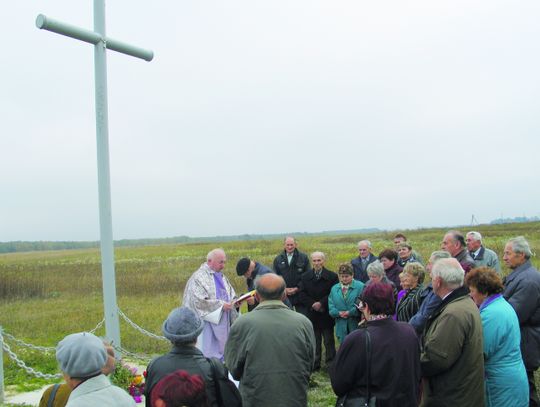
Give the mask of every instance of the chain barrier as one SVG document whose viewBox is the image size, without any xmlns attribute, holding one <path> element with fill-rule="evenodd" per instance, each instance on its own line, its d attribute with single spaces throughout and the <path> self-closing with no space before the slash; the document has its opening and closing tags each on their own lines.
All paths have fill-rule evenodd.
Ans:
<svg viewBox="0 0 540 407">
<path fill-rule="evenodd" d="M 105 318 L 104 318 L 96 325 L 97 326 L 88 332 L 94 334 L 98 329 L 102 327 L 105 322 Z"/>
<path fill-rule="evenodd" d="M 128 324 L 141 333 L 155 339 L 159 340 L 168 341 L 165 337 L 154 334 L 142 328 L 135 323 L 131 320 L 118 308 L 118 312 L 119 314 Z"/>
<path fill-rule="evenodd" d="M 21 340 L 16 338 L 12 335 L 4 331 L 3 334 L 4 337 L 9 339 L 17 344 L 22 347 L 26 347 L 34 350 L 41 351 L 49 353 L 55 351 L 55 347 L 49 347 L 39 346 L 27 343 Z"/>
<path fill-rule="evenodd" d="M 147 363 L 152 360 L 152 357 L 148 355 L 143 354 L 139 354 L 131 352 L 119 346 L 113 346 L 115 350 L 116 350 L 125 356 L 131 357 L 131 358 L 146 362 Z"/>
<path fill-rule="evenodd" d="M 2 341 L 3 349 L 8 355 L 19 367 L 23 369 L 28 373 L 37 377 L 48 379 L 58 379 L 64 376 L 61 374 L 45 374 L 35 370 L 32 368 L 26 365 L 23 361 L 19 359 L 15 353 L 11 351 L 11 349 L 8 344 L 4 341 Z"/>
</svg>

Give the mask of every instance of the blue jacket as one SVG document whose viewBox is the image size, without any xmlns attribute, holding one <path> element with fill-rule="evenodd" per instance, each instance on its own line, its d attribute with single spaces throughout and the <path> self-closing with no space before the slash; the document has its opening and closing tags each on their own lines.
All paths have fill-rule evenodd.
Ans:
<svg viewBox="0 0 540 407">
<path fill-rule="evenodd" d="M 529 392 L 527 376 L 520 349 L 520 332 L 518 319 L 514 310 L 501 295 L 495 295 L 487 298 L 480 307 L 480 315 L 482 323 L 484 343 L 483 348 L 485 363 L 486 407 L 504 407 L 508 406 L 519 407 L 527 407 L 529 403 Z"/>
<path fill-rule="evenodd" d="M 332 288 L 328 299 L 329 315 L 336 319 L 335 330 L 336 336 L 341 344 L 348 333 L 349 333 L 356 329 L 359 321 L 359 312 L 355 305 L 355 301 L 361 294 L 364 288 L 364 283 L 353 279 L 346 298 L 343 297 L 340 284 L 335 284 Z M 339 311 L 349 311 L 349 318 L 343 318 L 339 317 Z"/>
<path fill-rule="evenodd" d="M 420 336 L 422 335 L 427 321 L 429 317 L 433 312 L 442 302 L 441 298 L 436 295 L 433 291 L 431 281 L 423 290 L 420 296 L 421 304 L 418 312 L 408 321 L 415 329 L 418 335 Z"/>
</svg>

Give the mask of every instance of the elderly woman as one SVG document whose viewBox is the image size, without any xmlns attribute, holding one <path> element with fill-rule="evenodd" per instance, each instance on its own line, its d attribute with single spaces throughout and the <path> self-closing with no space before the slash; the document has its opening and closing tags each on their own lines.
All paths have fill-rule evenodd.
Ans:
<svg viewBox="0 0 540 407">
<path fill-rule="evenodd" d="M 523 362 L 520 347 L 520 330 L 518 318 L 514 310 L 501 294 L 504 288 L 500 277 L 495 270 L 485 267 L 479 267 L 471 270 L 465 277 L 465 281 L 469 288 L 471 297 L 479 307 L 483 330 L 486 406 L 491 407 L 507 406 L 524 407 L 529 406 L 529 390 L 526 372 Z"/>
<path fill-rule="evenodd" d="M 388 279 L 383 266 L 380 261 L 376 261 L 370 264 L 369 264 L 367 268 L 367 272 L 369 279 L 366 284 L 366 286 L 378 282 L 385 284 L 391 285 L 393 292 L 394 298 L 394 302 L 397 297 L 397 290 L 396 285 L 392 281 Z"/>
<path fill-rule="evenodd" d="M 349 334 L 340 347 L 330 372 L 332 388 L 342 401 L 346 397 L 347 405 L 362 406 L 362 398 L 376 397 L 377 407 L 416 407 L 418 403 L 418 388 L 420 380 L 420 353 L 419 342 L 413 327 L 405 323 L 394 321 L 391 317 L 394 307 L 394 299 L 391 285 L 381 283 L 371 283 L 364 289 L 360 306 L 367 322 L 364 327 Z"/>
<path fill-rule="evenodd" d="M 420 263 L 414 262 L 412 263 L 407 263 L 403 271 L 406 288 L 406 292 L 405 293 L 399 302 L 396 309 L 396 318 L 398 321 L 407 322 L 418 312 L 423 299 L 422 293 L 423 289 L 423 283 L 425 271 L 424 267 Z"/>
<path fill-rule="evenodd" d="M 407 263 L 417 262 L 420 263 L 418 259 L 414 254 L 412 247 L 409 243 L 405 242 L 403 242 L 398 245 L 398 253 L 399 257 L 398 262 L 399 266 L 403 267 L 404 268 Z"/>
<path fill-rule="evenodd" d="M 341 263 L 338 270 L 339 283 L 334 285 L 331 290 L 328 300 L 329 313 L 335 320 L 335 334 L 341 344 L 346 336 L 357 328 L 359 320 L 359 312 L 354 301 L 360 296 L 364 288 L 364 283 L 353 278 L 353 269 L 350 263 Z"/>
<path fill-rule="evenodd" d="M 402 289 L 399 276 L 403 269 L 398 263 L 398 254 L 395 250 L 391 249 L 384 249 L 379 255 L 379 259 L 382 264 L 388 279 L 393 282 L 397 289 L 400 290 Z"/>
</svg>

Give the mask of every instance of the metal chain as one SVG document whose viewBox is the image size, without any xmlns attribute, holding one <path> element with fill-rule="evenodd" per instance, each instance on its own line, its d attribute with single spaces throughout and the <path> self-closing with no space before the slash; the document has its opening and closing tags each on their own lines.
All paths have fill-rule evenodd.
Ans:
<svg viewBox="0 0 540 407">
<path fill-rule="evenodd" d="M 141 333 L 155 339 L 166 341 L 169 341 L 165 337 L 154 334 L 142 328 L 132 321 L 118 308 L 118 312 L 121 317 L 130 325 L 135 329 Z"/>
<path fill-rule="evenodd" d="M 100 328 L 101 328 L 105 321 L 105 318 L 103 318 L 96 326 L 95 328 L 89 331 L 89 333 L 95 334 L 94 333 Z"/>
<path fill-rule="evenodd" d="M 64 375 L 60 374 L 45 374 L 35 370 L 32 368 L 26 365 L 23 361 L 18 358 L 16 354 L 12 352 L 8 344 L 4 341 L 2 341 L 3 346 L 2 346 L 4 350 L 9 356 L 19 367 L 23 369 L 28 373 L 37 377 L 48 379 L 55 379 L 60 378 Z"/>
<path fill-rule="evenodd" d="M 55 347 L 47 347 L 39 346 L 27 343 L 21 340 L 16 338 L 12 335 L 4 331 L 3 332 L 3 336 L 11 340 L 16 343 L 20 346 L 25 347 L 36 350 L 46 352 L 51 352 L 55 351 Z"/>
<path fill-rule="evenodd" d="M 152 357 L 148 355 L 134 353 L 127 350 L 119 346 L 114 346 L 114 349 L 118 351 L 124 355 L 129 357 L 143 361 L 147 363 L 151 360 L 152 360 Z"/>
<path fill-rule="evenodd" d="M 20 346 L 29 348 L 35 350 L 45 352 L 54 352 L 56 348 L 54 347 L 47 347 L 30 344 L 18 339 L 12 335 L 3 330 L 3 336 L 9 339 L 14 342 Z M 98 329 L 102 327 L 102 326 L 106 319 L 102 319 L 96 326 L 96 327 L 88 332 L 93 333 L 95 333 Z"/>
</svg>

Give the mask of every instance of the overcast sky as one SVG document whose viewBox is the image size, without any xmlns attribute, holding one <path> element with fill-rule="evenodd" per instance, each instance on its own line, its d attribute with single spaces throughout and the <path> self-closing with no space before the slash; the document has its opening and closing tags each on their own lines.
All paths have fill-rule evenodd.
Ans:
<svg viewBox="0 0 540 407">
<path fill-rule="evenodd" d="M 467 224 L 473 214 L 481 224 L 501 216 L 540 216 L 539 160 L 540 134 L 540 1 L 367 1 L 313 0 L 157 1 L 114 0 L 107 3 L 107 32 L 110 37 L 153 50 L 156 58 L 150 63 L 108 50 L 109 120 L 113 232 L 114 239 L 330 230 L 375 227 L 392 229 Z M 38 13 L 91 30 L 93 26 L 92 0 L 25 0 L 6 3 L 3 14 L 1 66 L 0 240 L 98 240 L 99 232 L 95 129 L 93 50 L 91 45 L 35 28 Z"/>
</svg>

